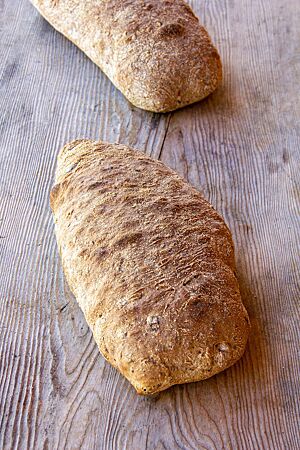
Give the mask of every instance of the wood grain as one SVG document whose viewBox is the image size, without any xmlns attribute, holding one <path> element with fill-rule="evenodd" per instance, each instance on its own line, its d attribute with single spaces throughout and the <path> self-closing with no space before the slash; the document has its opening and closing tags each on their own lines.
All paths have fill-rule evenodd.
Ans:
<svg viewBox="0 0 300 450">
<path fill-rule="evenodd" d="M 79 50 L 51 28 L 26 1 L 0 0 L 0 337 L 0 449 L 158 449 L 299 449 L 299 185 L 300 99 L 296 88 L 299 79 L 300 5 L 296 0 L 190 1 L 213 37 L 224 61 L 224 83 L 218 92 L 202 103 L 168 115 L 155 115 L 131 107 L 106 78 Z M 82 315 L 65 283 L 56 247 L 48 198 L 54 172 L 56 153 L 65 142 L 76 137 L 87 137 L 132 145 L 167 163 L 200 189 L 223 215 L 234 234 L 239 278 L 245 303 L 251 316 L 252 332 L 248 348 L 243 359 L 229 370 L 205 382 L 174 387 L 154 399 L 139 398 L 123 378 L 100 356 Z"/>
</svg>

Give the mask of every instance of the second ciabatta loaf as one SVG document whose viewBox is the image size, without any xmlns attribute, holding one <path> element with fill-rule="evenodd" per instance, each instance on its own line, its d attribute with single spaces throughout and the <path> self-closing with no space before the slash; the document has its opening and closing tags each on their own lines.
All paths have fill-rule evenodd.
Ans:
<svg viewBox="0 0 300 450">
<path fill-rule="evenodd" d="M 86 1 L 70 0 L 31 0 L 38 10 L 54 27 L 77 45 L 102 69 L 115 85 L 128 99 L 132 104 L 143 109 L 158 112 L 170 111 L 203 99 L 215 90 L 222 77 L 221 61 L 217 51 L 213 45 L 207 32 L 201 25 L 189 6 L 182 0 L 93 0 Z"/>
</svg>

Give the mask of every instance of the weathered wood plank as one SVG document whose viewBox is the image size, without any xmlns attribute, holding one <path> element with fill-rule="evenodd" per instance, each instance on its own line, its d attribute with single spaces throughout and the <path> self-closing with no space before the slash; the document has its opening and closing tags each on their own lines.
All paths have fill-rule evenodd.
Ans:
<svg viewBox="0 0 300 450">
<path fill-rule="evenodd" d="M 225 77 L 223 85 L 216 94 L 202 103 L 168 115 L 154 115 L 131 107 L 106 78 L 84 55 L 46 23 L 28 2 L 2 0 L 0 4 L 0 351 L 0 448 L 169 449 L 297 449 L 299 437 L 299 361 L 297 355 L 299 345 L 298 310 L 299 255 L 296 244 L 299 239 L 299 136 L 300 100 L 295 88 L 300 69 L 296 54 L 299 43 L 300 4 L 294 0 L 266 0 L 191 2 L 207 26 L 223 56 Z M 207 381 L 173 388 L 154 399 L 139 398 L 123 378 L 100 356 L 82 315 L 65 283 L 56 247 L 48 201 L 57 151 L 68 140 L 83 136 L 132 145 L 162 159 L 200 189 L 224 216 L 234 233 L 239 277 L 245 302 L 251 316 L 253 329 L 248 349 L 242 361 L 227 371 Z"/>
</svg>

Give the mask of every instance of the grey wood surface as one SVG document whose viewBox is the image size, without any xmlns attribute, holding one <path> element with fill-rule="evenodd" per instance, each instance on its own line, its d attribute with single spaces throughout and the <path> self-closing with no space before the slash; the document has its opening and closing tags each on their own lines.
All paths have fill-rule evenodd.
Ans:
<svg viewBox="0 0 300 450">
<path fill-rule="evenodd" d="M 224 65 L 224 80 L 220 89 L 207 100 L 177 112 L 165 115 L 156 115 L 133 108 L 93 63 L 42 19 L 27 0 L 0 0 L 0 449 L 7 449 L 208 449 L 299 449 L 299 239 L 300 57 L 300 2 L 296 0 L 195 0 L 190 2 L 208 29 L 220 51 Z M 87 137 L 132 145 L 165 162 L 201 190 L 223 216 L 233 232 L 238 270 L 244 302 L 250 314 L 252 325 L 251 337 L 243 359 L 227 371 L 204 382 L 174 387 L 154 399 L 138 397 L 127 381 L 105 362 L 98 351 L 83 317 L 64 280 L 56 246 L 48 198 L 53 178 L 57 152 L 66 141 L 78 137 Z"/>
</svg>

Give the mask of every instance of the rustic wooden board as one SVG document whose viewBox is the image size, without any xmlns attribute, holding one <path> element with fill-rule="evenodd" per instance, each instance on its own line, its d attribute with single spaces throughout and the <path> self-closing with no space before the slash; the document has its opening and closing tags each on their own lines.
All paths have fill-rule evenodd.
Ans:
<svg viewBox="0 0 300 450">
<path fill-rule="evenodd" d="M 74 46 L 49 26 L 26 0 L 0 0 L 0 445 L 1 449 L 188 449 L 299 449 L 299 270 L 299 177 L 300 113 L 299 81 L 300 3 L 296 0 L 229 0 L 191 1 L 192 5 L 210 32 L 222 55 L 225 75 L 223 85 L 213 96 L 201 103 L 167 115 L 157 115 L 141 111 L 131 106 L 100 71 Z M 82 315 L 65 283 L 56 247 L 48 199 L 58 150 L 66 141 L 79 137 L 88 137 L 130 144 L 167 163 L 200 189 L 223 215 L 234 235 L 239 276 L 244 300 L 251 317 L 252 333 L 244 358 L 229 370 L 204 382 L 174 387 L 154 399 L 140 398 L 123 378 L 100 356 Z"/>
</svg>

